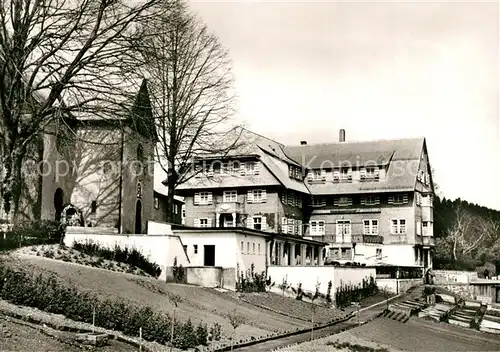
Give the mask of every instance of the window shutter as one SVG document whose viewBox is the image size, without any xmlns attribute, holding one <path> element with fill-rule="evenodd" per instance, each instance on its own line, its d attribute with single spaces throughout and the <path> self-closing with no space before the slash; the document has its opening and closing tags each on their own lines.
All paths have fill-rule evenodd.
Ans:
<svg viewBox="0 0 500 352">
<path fill-rule="evenodd" d="M 267 200 L 266 190 L 262 190 L 262 202 L 266 202 Z"/>
<path fill-rule="evenodd" d="M 248 190 L 247 195 L 247 203 L 253 203 L 253 192 L 252 190 Z"/>
<path fill-rule="evenodd" d="M 194 204 L 196 205 L 200 204 L 200 193 L 195 193 L 194 196 Z"/>
<path fill-rule="evenodd" d="M 408 194 L 404 194 L 403 197 L 403 203 L 405 203 L 405 204 L 409 202 L 408 199 Z"/>
<path fill-rule="evenodd" d="M 207 220 L 207 225 L 208 227 L 212 227 L 212 220 L 213 219 L 209 218 Z"/>
<path fill-rule="evenodd" d="M 244 163 L 240 163 L 240 175 L 244 176 L 246 173 L 246 164 Z"/>
<path fill-rule="evenodd" d="M 200 227 L 200 220 L 198 219 L 194 219 L 194 227 Z"/>
<path fill-rule="evenodd" d="M 393 204 L 394 202 L 394 196 L 389 196 L 388 199 L 388 204 Z"/>
<path fill-rule="evenodd" d="M 297 234 L 298 236 L 302 236 L 302 220 L 297 220 Z"/>
<path fill-rule="evenodd" d="M 253 229 L 253 217 L 249 216 L 247 219 L 247 228 Z"/>
<path fill-rule="evenodd" d="M 212 192 L 208 192 L 207 198 L 207 202 L 208 204 L 212 204 L 213 199 L 212 194 Z"/>
<path fill-rule="evenodd" d="M 287 223 L 287 219 L 286 217 L 282 217 L 282 228 L 281 232 L 284 233 L 286 233 Z"/>
<path fill-rule="evenodd" d="M 286 204 L 287 200 L 287 193 L 285 190 L 282 194 L 281 199 L 283 204 Z"/>
<path fill-rule="evenodd" d="M 259 170 L 260 166 L 258 162 L 255 162 L 254 165 L 254 173 L 255 175 L 259 175 Z"/>
<path fill-rule="evenodd" d="M 366 198 L 365 197 L 361 197 L 360 202 L 361 205 L 365 205 L 366 203 Z"/>
<path fill-rule="evenodd" d="M 416 224 L 417 235 L 421 235 L 421 222 L 419 221 L 417 221 Z"/>
<path fill-rule="evenodd" d="M 267 230 L 267 226 L 266 217 L 264 216 L 262 216 L 261 221 L 261 227 L 262 231 L 266 231 Z"/>
<path fill-rule="evenodd" d="M 336 227 L 336 233 L 337 235 L 341 235 L 342 233 L 342 224 L 341 224 L 337 222 Z"/>
</svg>

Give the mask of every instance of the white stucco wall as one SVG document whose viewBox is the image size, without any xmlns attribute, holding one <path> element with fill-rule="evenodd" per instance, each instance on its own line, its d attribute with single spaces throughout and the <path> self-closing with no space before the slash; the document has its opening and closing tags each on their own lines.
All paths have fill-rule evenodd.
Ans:
<svg viewBox="0 0 500 352">
<path fill-rule="evenodd" d="M 355 249 L 354 262 L 363 263 L 367 265 L 375 265 L 381 262 L 385 262 L 386 258 L 383 258 L 385 255 L 384 250 L 384 246 L 380 244 L 381 245 L 375 244 L 369 244 L 357 243 Z M 377 249 L 382 249 L 382 256 L 383 260 L 377 260 Z"/>
<path fill-rule="evenodd" d="M 375 280 L 376 274 L 376 270 L 374 267 L 366 268 L 361 268 L 335 267 L 334 283 L 333 283 L 335 288 L 340 287 L 340 285 L 357 285 L 361 284 L 363 279 L 369 279 L 369 277 L 373 277 Z"/>
<path fill-rule="evenodd" d="M 236 260 L 239 264 L 241 272 L 242 271 L 250 270 L 253 263 L 254 265 L 254 272 L 259 274 L 266 270 L 266 242 L 265 238 L 261 236 L 247 235 L 238 234 L 236 238 L 237 248 Z M 241 248 L 243 242 L 243 252 Z M 260 254 L 259 251 L 259 244 L 260 246 Z M 247 252 L 247 245 L 249 249 Z M 254 245 L 255 247 L 255 253 L 254 250 Z"/>
<path fill-rule="evenodd" d="M 236 239 L 234 233 L 216 233 L 198 232 L 194 231 L 189 233 L 184 232 L 179 234 L 182 241 L 183 245 L 187 246 L 187 252 L 191 266 L 204 266 L 204 245 L 215 245 L 215 266 L 219 266 L 225 268 L 236 268 L 236 259 L 238 248 L 236 244 Z M 198 248 L 196 255 L 194 248 L 195 244 Z"/>
<path fill-rule="evenodd" d="M 189 260 L 184 252 L 181 239 L 177 236 L 167 234 L 159 235 L 119 235 L 107 228 L 102 228 L 96 227 L 92 228 L 68 227 L 65 236 L 64 241 L 65 245 L 70 246 L 75 242 L 79 242 L 92 241 L 99 244 L 104 247 L 113 248 L 116 244 L 123 248 L 134 248 L 141 252 L 144 256 L 161 267 L 162 273 L 159 279 L 165 279 L 165 268 L 173 265 L 174 258 L 177 257 L 177 265 L 189 266 Z"/>
<path fill-rule="evenodd" d="M 268 269 L 268 275 L 271 276 L 271 281 L 275 282 L 275 286 L 282 284 L 284 278 L 292 287 L 297 288 L 298 284 L 302 282 L 302 289 L 314 292 L 316 288 L 316 283 L 320 283 L 319 292 L 327 294 L 328 282 L 332 280 L 332 294 L 341 283 L 344 284 L 358 285 L 362 283 L 362 280 L 371 276 L 375 278 L 375 268 L 348 268 L 328 266 L 270 266 Z"/>
<path fill-rule="evenodd" d="M 403 266 L 416 266 L 415 259 L 415 254 L 413 246 L 408 244 L 398 245 L 389 244 L 383 246 L 382 253 L 383 259 L 383 263 L 388 263 L 392 265 Z"/>
</svg>

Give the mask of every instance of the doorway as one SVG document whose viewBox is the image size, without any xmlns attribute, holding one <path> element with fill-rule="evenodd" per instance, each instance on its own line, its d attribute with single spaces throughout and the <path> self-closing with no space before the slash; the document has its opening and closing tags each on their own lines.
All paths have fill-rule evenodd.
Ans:
<svg viewBox="0 0 500 352">
<path fill-rule="evenodd" d="M 61 188 L 57 188 L 54 195 L 55 221 L 60 221 L 64 203 L 64 193 L 62 189 Z"/>
<path fill-rule="evenodd" d="M 141 200 L 137 200 L 136 205 L 135 227 L 135 234 L 141 234 L 142 232 L 142 204 Z"/>
<path fill-rule="evenodd" d="M 215 245 L 204 245 L 204 266 L 215 266 Z"/>
</svg>

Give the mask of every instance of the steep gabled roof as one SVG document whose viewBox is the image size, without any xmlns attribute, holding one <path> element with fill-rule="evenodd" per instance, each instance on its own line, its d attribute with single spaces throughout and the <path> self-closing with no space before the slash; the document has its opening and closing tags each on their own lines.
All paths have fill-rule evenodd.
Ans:
<svg viewBox="0 0 500 352">
<path fill-rule="evenodd" d="M 339 168 L 341 163 L 346 163 L 354 166 L 359 165 L 386 165 L 392 160 L 417 160 L 420 158 L 424 142 L 424 138 L 384 140 L 379 140 L 359 142 L 344 142 L 294 146 L 286 146 L 283 151 L 291 158 L 302 165 L 312 168 L 318 168 L 322 167 L 327 168 L 330 163 Z"/>
<path fill-rule="evenodd" d="M 346 194 L 411 191 L 415 189 L 418 169 L 425 142 L 425 138 L 383 140 L 360 142 L 351 142 L 333 143 L 299 146 L 285 146 L 285 152 L 294 159 L 303 163 L 305 167 L 315 169 L 348 166 L 356 167 L 377 165 L 387 167 L 386 177 L 378 182 L 364 182 L 342 183 L 327 181 L 323 183 L 312 183 L 307 186 L 311 194 L 321 195 L 334 194 Z"/>
</svg>

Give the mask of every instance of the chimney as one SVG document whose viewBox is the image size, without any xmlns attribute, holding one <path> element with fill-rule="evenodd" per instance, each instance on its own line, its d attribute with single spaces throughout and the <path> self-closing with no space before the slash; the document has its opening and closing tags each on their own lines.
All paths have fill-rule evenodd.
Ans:
<svg viewBox="0 0 500 352">
<path fill-rule="evenodd" d="M 344 129 L 340 129 L 339 134 L 339 142 L 345 142 L 345 131 Z"/>
<path fill-rule="evenodd" d="M 300 141 L 300 145 L 307 145 L 307 141 Z"/>
</svg>

